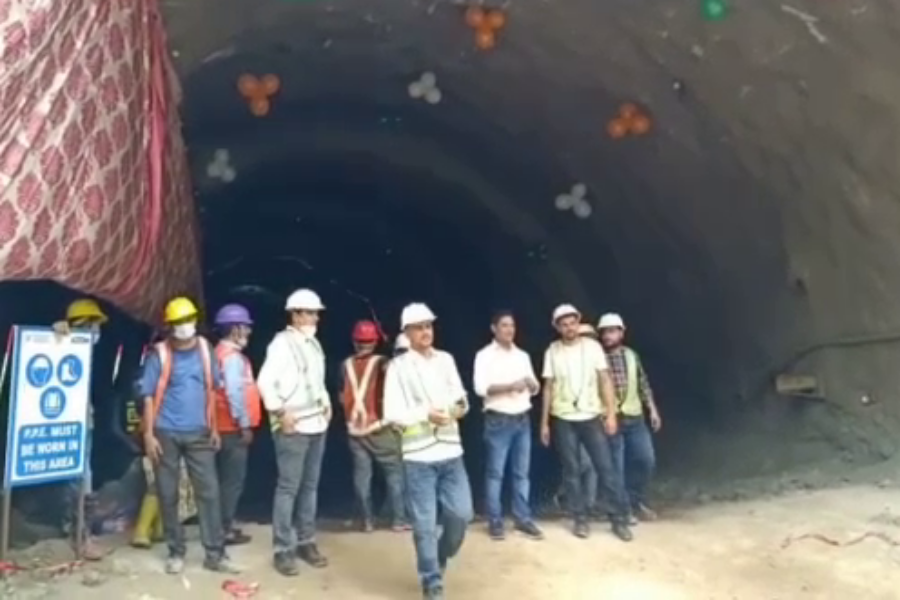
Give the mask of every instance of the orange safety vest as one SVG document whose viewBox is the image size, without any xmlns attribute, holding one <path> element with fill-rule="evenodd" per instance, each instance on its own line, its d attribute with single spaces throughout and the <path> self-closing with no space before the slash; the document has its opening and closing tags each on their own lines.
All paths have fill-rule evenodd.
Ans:
<svg viewBox="0 0 900 600">
<path fill-rule="evenodd" d="M 166 341 L 153 345 L 160 360 L 160 374 L 154 396 L 153 411 L 154 423 L 159 414 L 172 373 L 172 349 Z M 199 348 L 203 365 L 205 386 L 207 423 L 210 430 L 215 430 L 216 418 L 215 408 L 216 402 L 216 393 L 215 393 L 209 342 L 203 338 L 198 338 Z"/>
<path fill-rule="evenodd" d="M 386 358 L 379 355 L 372 355 L 362 358 L 352 356 L 344 362 L 344 387 L 342 391 L 342 397 L 345 416 L 349 423 L 353 408 L 356 402 L 362 403 L 365 409 L 367 417 L 366 425 L 370 425 L 381 418 L 385 373 L 384 367 Z"/>
<path fill-rule="evenodd" d="M 244 362 L 245 370 L 244 388 L 245 392 L 245 404 L 252 428 L 258 427 L 261 422 L 261 397 L 253 376 L 252 366 L 248 358 L 237 348 L 231 344 L 222 342 L 217 345 L 215 352 L 221 370 L 227 357 L 237 353 Z M 217 390 L 216 397 L 217 428 L 219 432 L 227 433 L 239 431 L 240 427 L 238 423 L 231 413 L 226 390 Z"/>
</svg>

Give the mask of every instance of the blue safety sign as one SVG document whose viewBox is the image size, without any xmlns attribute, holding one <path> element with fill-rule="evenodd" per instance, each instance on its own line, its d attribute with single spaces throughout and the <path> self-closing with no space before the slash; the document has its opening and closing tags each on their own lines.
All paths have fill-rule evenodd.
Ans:
<svg viewBox="0 0 900 600">
<path fill-rule="evenodd" d="M 14 332 L 5 472 L 4 481 L 6 489 L 83 477 L 88 459 L 85 451 L 89 426 L 90 378 L 93 338 L 90 332 L 77 331 L 65 336 L 59 336 L 48 327 L 16 326 Z"/>
</svg>

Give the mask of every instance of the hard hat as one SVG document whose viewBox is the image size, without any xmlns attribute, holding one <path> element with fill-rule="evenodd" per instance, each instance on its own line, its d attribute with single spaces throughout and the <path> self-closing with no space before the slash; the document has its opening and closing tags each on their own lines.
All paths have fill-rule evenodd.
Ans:
<svg viewBox="0 0 900 600">
<path fill-rule="evenodd" d="M 625 325 L 623 319 L 619 314 L 613 313 L 605 313 L 600 319 L 598 323 L 598 329 L 617 327 L 625 330 Z"/>
<path fill-rule="evenodd" d="M 67 307 L 66 316 L 66 321 L 77 321 L 89 319 L 94 319 L 102 323 L 108 322 L 108 317 L 102 310 L 95 300 L 84 298 L 74 301 Z"/>
<path fill-rule="evenodd" d="M 290 311 L 293 310 L 319 311 L 324 310 L 325 306 L 323 305 L 319 296 L 314 291 L 304 288 L 294 291 L 287 299 L 285 309 Z"/>
<path fill-rule="evenodd" d="M 556 324 L 561 318 L 569 316 L 577 316 L 580 320 L 581 314 L 574 305 L 565 303 L 567 304 L 562 304 L 556 307 L 552 315 L 552 324 Z"/>
<path fill-rule="evenodd" d="M 243 305 L 237 304 L 227 304 L 220 308 L 215 317 L 215 325 L 252 325 L 253 323 L 248 310 Z"/>
<path fill-rule="evenodd" d="M 169 302 L 165 307 L 164 318 L 165 322 L 169 323 L 188 319 L 197 316 L 198 312 L 197 308 L 191 300 L 185 297 L 176 297 Z"/>
<path fill-rule="evenodd" d="M 401 333 L 396 337 L 394 345 L 394 350 L 408 350 L 410 347 L 410 342 L 408 337 L 405 333 Z"/>
<path fill-rule="evenodd" d="M 401 315 L 401 329 L 411 325 L 435 321 L 436 317 L 426 304 L 422 303 L 412 303 L 403 308 Z"/>
<path fill-rule="evenodd" d="M 590 324 L 586 323 L 581 323 L 578 328 L 578 335 L 584 335 L 597 336 L 597 332 Z"/>
<path fill-rule="evenodd" d="M 380 337 L 380 333 L 378 327 L 374 322 L 367 320 L 357 321 L 354 327 L 352 334 L 353 341 L 357 342 L 368 343 L 377 342 Z"/>
</svg>

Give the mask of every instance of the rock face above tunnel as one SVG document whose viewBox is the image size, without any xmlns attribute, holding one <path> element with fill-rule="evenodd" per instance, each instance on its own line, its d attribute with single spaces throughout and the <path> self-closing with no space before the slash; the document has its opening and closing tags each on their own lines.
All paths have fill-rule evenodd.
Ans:
<svg viewBox="0 0 900 600">
<path fill-rule="evenodd" d="M 900 207 L 895 190 L 900 79 L 896 73 L 898 7 L 891 2 L 728 1 L 724 19 L 705 19 L 700 0 L 642 3 L 615 0 L 504 3 L 506 23 L 491 51 L 480 51 L 464 17 L 465 5 L 437 0 L 416 2 L 201 0 L 165 3 L 171 51 L 188 87 L 189 105 L 202 106 L 202 114 L 188 115 L 189 124 L 199 129 L 235 127 L 219 137 L 239 146 L 249 115 L 234 86 L 241 72 L 275 73 L 282 83 L 271 113 L 300 112 L 331 103 L 369 104 L 387 115 L 412 111 L 470 136 L 473 146 L 493 147 L 509 166 L 502 178 L 541 170 L 542 181 L 506 204 L 505 220 L 530 220 L 529 241 L 546 245 L 559 262 L 544 279 L 556 298 L 567 295 L 588 307 L 610 281 L 592 271 L 591 244 L 602 239 L 616 259 L 622 307 L 641 316 L 639 327 L 684 360 L 684 368 L 716 380 L 712 394 L 736 403 L 756 403 L 779 368 L 815 373 L 833 405 L 867 425 L 899 412 L 893 338 L 868 346 L 869 337 L 900 330 L 892 305 L 900 286 L 892 261 L 900 243 Z M 555 211 L 552 198 L 577 180 L 587 183 L 593 208 L 591 217 L 578 225 Z M 611 138 L 607 126 L 622 102 L 635 103 L 649 118 L 650 132 L 640 137 Z M 424 71 L 435 72 L 444 98 L 435 106 L 409 99 L 406 86 Z M 822 344 L 799 365 L 789 364 L 797 351 Z M 830 347 L 848 336 L 860 339 L 855 349 Z M 858 403 L 863 394 L 882 402 Z M 817 410 L 831 423 L 831 408 Z M 271 140 L 270 152 L 277 152 L 281 140 Z"/>
</svg>

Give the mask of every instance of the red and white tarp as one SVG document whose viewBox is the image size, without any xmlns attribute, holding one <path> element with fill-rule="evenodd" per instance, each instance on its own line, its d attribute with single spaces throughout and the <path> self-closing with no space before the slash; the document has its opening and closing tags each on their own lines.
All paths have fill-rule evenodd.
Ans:
<svg viewBox="0 0 900 600">
<path fill-rule="evenodd" d="M 140 319 L 156 322 L 165 301 L 177 293 L 198 296 L 200 283 L 198 233 L 177 106 L 180 93 L 168 57 L 157 0 L 0 0 L 0 279 L 53 279 L 73 288 L 108 299 Z"/>
</svg>

